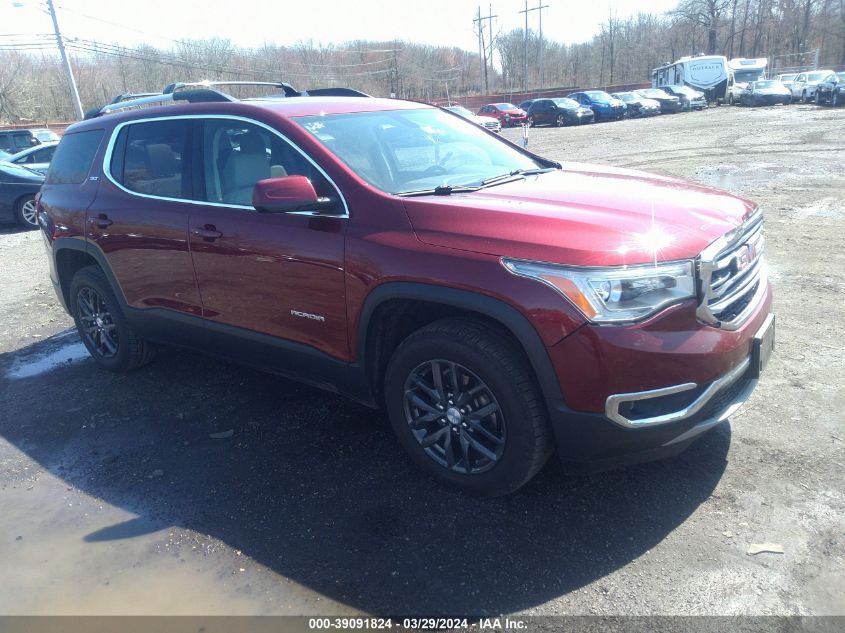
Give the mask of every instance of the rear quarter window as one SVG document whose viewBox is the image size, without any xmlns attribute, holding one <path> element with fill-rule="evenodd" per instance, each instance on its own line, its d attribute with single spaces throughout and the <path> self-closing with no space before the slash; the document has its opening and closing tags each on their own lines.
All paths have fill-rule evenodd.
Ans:
<svg viewBox="0 0 845 633">
<path fill-rule="evenodd" d="M 114 143 L 109 169 L 111 178 L 127 190 L 145 195 L 174 199 L 192 199 L 190 155 L 190 121 L 173 119 L 132 123 L 121 129 Z"/>
<path fill-rule="evenodd" d="M 87 177 L 104 134 L 104 130 L 87 131 L 67 134 L 63 137 L 54 154 L 46 178 L 46 184 L 81 184 Z"/>
</svg>

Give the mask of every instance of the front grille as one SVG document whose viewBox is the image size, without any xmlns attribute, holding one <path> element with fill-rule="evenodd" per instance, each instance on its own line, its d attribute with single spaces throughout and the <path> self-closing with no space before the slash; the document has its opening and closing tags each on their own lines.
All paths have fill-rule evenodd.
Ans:
<svg viewBox="0 0 845 633">
<path fill-rule="evenodd" d="M 765 275 L 763 253 L 762 214 L 758 212 L 743 225 L 725 237 L 721 238 L 702 253 L 698 268 L 699 272 L 701 296 L 698 312 L 699 318 L 713 325 L 729 328 L 739 325 L 765 283 Z"/>
</svg>

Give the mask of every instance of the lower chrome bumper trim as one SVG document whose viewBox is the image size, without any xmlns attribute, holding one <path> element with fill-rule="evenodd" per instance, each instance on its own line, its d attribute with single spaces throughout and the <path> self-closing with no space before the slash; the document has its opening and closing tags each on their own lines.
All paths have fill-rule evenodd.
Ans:
<svg viewBox="0 0 845 633">
<path fill-rule="evenodd" d="M 746 357 L 741 363 L 713 382 L 692 402 L 683 409 L 658 416 L 633 420 L 624 417 L 619 410 L 623 403 L 659 397 L 694 389 L 699 385 L 695 383 L 686 383 L 669 387 L 647 391 L 618 394 L 611 395 L 607 398 L 605 411 L 608 418 L 614 422 L 627 428 L 642 428 L 684 420 L 696 414 L 715 396 L 721 391 L 731 385 L 747 371 L 750 365 L 750 358 Z"/>
</svg>

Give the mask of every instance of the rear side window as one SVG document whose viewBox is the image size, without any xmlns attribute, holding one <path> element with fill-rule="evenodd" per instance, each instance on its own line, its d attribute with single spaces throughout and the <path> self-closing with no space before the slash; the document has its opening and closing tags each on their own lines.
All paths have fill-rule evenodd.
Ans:
<svg viewBox="0 0 845 633">
<path fill-rule="evenodd" d="M 13 141 L 15 149 L 26 149 L 39 143 L 37 139 L 29 132 L 13 133 Z"/>
<path fill-rule="evenodd" d="M 164 120 L 129 124 L 121 130 L 115 142 L 111 157 L 110 174 L 115 181 L 130 191 L 163 198 L 191 199 L 190 135 L 191 125 L 190 120 Z"/>
<path fill-rule="evenodd" d="M 63 137 L 54 154 L 46 178 L 46 184 L 81 184 L 87 177 L 104 133 L 103 129 L 87 131 L 67 134 Z"/>
</svg>

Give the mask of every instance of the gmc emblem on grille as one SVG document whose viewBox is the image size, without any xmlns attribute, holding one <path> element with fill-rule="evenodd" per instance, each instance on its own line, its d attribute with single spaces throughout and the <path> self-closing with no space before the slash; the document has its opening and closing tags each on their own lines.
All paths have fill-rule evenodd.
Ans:
<svg viewBox="0 0 845 633">
<path fill-rule="evenodd" d="M 735 258 L 737 273 L 748 267 L 752 261 L 754 256 L 752 245 L 747 244 L 741 247 Z"/>
</svg>

